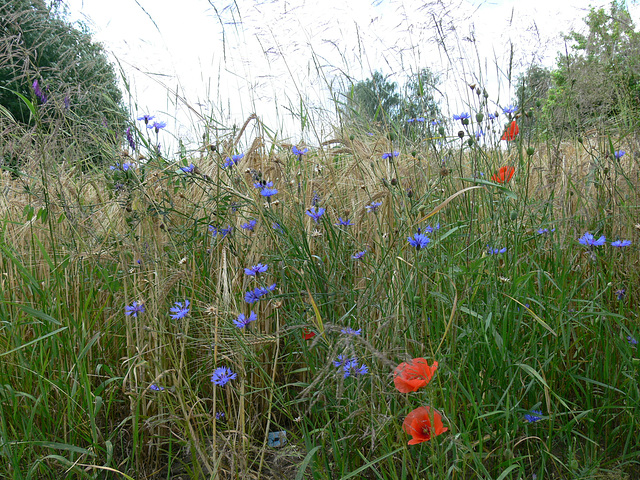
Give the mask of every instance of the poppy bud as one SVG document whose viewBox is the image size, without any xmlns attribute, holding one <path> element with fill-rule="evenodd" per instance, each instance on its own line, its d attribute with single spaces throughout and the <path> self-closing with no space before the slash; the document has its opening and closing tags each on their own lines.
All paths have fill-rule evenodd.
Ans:
<svg viewBox="0 0 640 480">
<path fill-rule="evenodd" d="M 476 119 L 478 123 L 482 122 L 484 117 L 485 116 L 481 113 L 477 113 L 476 115 Z"/>
<path fill-rule="evenodd" d="M 483 95 L 485 99 L 488 98 L 489 95 L 487 91 L 485 89 L 483 92 Z"/>
<path fill-rule="evenodd" d="M 415 150 L 411 152 L 412 157 L 416 157 L 417 155 L 417 150 L 416 152 Z"/>
<path fill-rule="evenodd" d="M 395 132 L 389 132 L 388 134 L 388 138 L 390 141 L 394 141 L 396 139 L 396 135 Z"/>
<path fill-rule="evenodd" d="M 462 124 L 465 125 L 469 125 L 469 120 L 468 118 L 464 118 L 463 120 L 462 118 Z"/>
<path fill-rule="evenodd" d="M 442 136 L 444 136 L 445 132 L 445 128 L 442 126 L 440 126 L 438 130 L 438 133 Z"/>
<path fill-rule="evenodd" d="M 474 84 L 469 84 L 470 89 L 473 91 L 476 87 L 476 85 Z"/>
<path fill-rule="evenodd" d="M 397 185 L 398 182 L 396 178 L 392 178 L 390 183 L 394 186 Z"/>
<path fill-rule="evenodd" d="M 582 137 L 578 137 L 577 140 L 581 145 L 583 142 L 583 141 Z"/>
<path fill-rule="evenodd" d="M 526 152 L 528 156 L 532 156 L 535 152 L 535 151 L 534 147 L 528 147 Z"/>
<path fill-rule="evenodd" d="M 353 134 L 349 136 L 349 138 L 352 142 L 355 138 L 355 137 Z"/>
<path fill-rule="evenodd" d="M 469 147 L 472 147 L 474 143 L 474 139 L 473 138 L 469 138 L 467 141 Z"/>
<path fill-rule="evenodd" d="M 458 133 L 458 137 L 461 139 L 465 138 L 464 137 L 464 131 L 459 131 Z"/>
<path fill-rule="evenodd" d="M 542 104 L 540 100 L 537 100 L 535 104 L 537 108 L 540 108 Z"/>
<path fill-rule="evenodd" d="M 517 211 L 515 210 L 514 210 L 510 212 L 510 218 L 513 222 L 514 221 L 517 219 L 518 215 Z"/>
</svg>

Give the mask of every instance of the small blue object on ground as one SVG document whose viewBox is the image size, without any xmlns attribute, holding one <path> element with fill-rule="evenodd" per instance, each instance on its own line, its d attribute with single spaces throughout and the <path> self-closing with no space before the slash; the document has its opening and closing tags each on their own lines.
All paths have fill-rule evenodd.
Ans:
<svg viewBox="0 0 640 480">
<path fill-rule="evenodd" d="M 287 435 L 286 431 L 278 431 L 274 432 L 269 432 L 268 437 L 268 447 L 280 447 L 284 446 L 287 442 Z"/>
</svg>

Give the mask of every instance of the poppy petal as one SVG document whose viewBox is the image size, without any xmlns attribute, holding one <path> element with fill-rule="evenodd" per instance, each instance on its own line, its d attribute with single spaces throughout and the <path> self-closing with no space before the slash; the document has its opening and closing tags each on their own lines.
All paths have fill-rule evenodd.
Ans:
<svg viewBox="0 0 640 480">
<path fill-rule="evenodd" d="M 394 384 L 397 390 L 403 393 L 413 392 L 427 385 L 431 380 L 438 366 L 438 362 L 434 362 L 431 367 L 425 358 L 417 358 L 408 362 L 404 362 L 398 365 L 394 371 Z"/>
<path fill-rule="evenodd" d="M 514 166 L 504 166 L 499 169 L 497 176 L 496 174 L 492 175 L 491 180 L 497 183 L 505 183 L 510 181 L 514 174 L 515 170 Z"/>
<path fill-rule="evenodd" d="M 511 124 L 507 128 L 503 134 L 503 135 L 500 140 L 513 141 L 518 134 L 519 132 L 519 128 L 515 120 L 511 122 Z"/>
<path fill-rule="evenodd" d="M 449 430 L 442 424 L 442 417 L 440 413 L 428 406 L 423 406 L 415 409 L 408 414 L 403 423 L 403 431 L 411 435 L 412 439 L 407 444 L 412 445 L 430 440 L 434 436 L 439 435 Z"/>
</svg>

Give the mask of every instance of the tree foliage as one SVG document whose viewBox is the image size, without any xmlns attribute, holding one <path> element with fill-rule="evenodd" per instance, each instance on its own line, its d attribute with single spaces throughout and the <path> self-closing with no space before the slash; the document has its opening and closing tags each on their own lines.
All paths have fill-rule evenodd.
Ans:
<svg viewBox="0 0 640 480">
<path fill-rule="evenodd" d="M 127 115 L 126 109 L 122 105 L 122 94 L 118 86 L 118 78 L 101 45 L 92 41 L 88 32 L 74 27 L 42 0 L 11 0 L 0 6 L 0 88 L 0 104 L 8 110 L 16 121 L 24 125 L 33 125 L 35 120 L 29 108 L 15 91 L 39 105 L 43 123 L 48 124 L 50 130 L 55 127 L 69 135 L 84 137 L 83 141 L 88 143 L 113 142 L 117 134 L 123 131 Z M 35 80 L 46 99 L 37 97 L 34 87 Z"/>
<path fill-rule="evenodd" d="M 640 33 L 636 32 L 632 19 L 624 3 L 614 0 L 611 4 L 609 10 L 592 8 L 584 20 L 587 28 L 586 33 L 572 32 L 564 38 L 571 46 L 571 51 L 559 56 L 552 74 L 552 84 L 544 108 L 545 115 L 555 133 L 569 132 L 578 133 L 588 128 L 632 124 L 640 111 Z"/>
<path fill-rule="evenodd" d="M 345 122 L 362 126 L 380 124 L 392 127 L 399 132 L 405 130 L 407 119 L 420 117 L 428 119 L 436 119 L 440 114 L 439 105 L 435 99 L 435 95 L 438 78 L 430 69 L 424 68 L 419 72 L 409 77 L 401 89 L 396 82 L 389 81 L 381 72 L 375 71 L 370 78 L 353 84 L 344 95 L 345 99 L 344 106 L 341 113 Z"/>
</svg>

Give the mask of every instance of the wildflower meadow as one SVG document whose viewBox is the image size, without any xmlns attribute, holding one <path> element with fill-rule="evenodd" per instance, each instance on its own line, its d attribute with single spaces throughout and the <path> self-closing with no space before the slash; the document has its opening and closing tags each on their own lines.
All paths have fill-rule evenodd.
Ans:
<svg viewBox="0 0 640 480">
<path fill-rule="evenodd" d="M 74 115 L 74 92 L 34 78 L 18 97 L 30 120 L 24 124 L 0 110 L 1 201 L 0 260 L 0 478 L 22 479 L 390 479 L 640 479 L 640 266 L 640 124 L 632 103 L 590 126 L 557 131 L 548 126 L 551 104 L 526 103 L 523 96 L 493 97 L 474 73 L 465 72 L 460 110 L 431 115 L 428 111 L 368 117 L 362 112 L 339 118 L 328 138 L 318 138 L 310 126 L 299 139 L 274 130 L 254 113 L 239 128 L 205 117 L 201 144 L 169 153 L 164 147 L 173 135 L 171 118 L 160 112 L 137 111 L 134 98 L 125 126 L 94 122 L 95 136 Z M 562 121 L 581 126 L 569 109 Z"/>
</svg>

